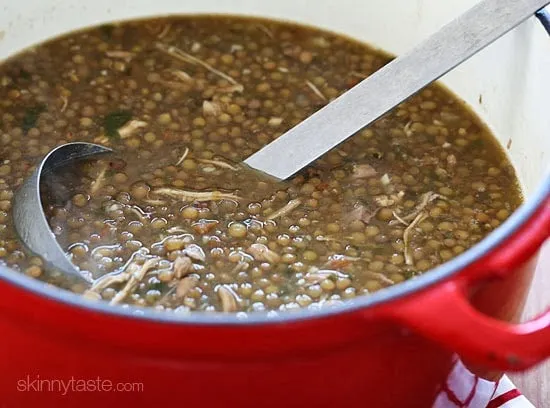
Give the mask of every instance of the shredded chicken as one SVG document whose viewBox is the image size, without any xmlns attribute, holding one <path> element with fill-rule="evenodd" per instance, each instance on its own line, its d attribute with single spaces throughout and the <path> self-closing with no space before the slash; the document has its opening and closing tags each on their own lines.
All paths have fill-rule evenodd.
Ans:
<svg viewBox="0 0 550 408">
<path fill-rule="evenodd" d="M 273 40 L 274 36 L 272 32 L 269 28 L 264 25 L 260 24 L 257 25 L 257 26 L 259 30 L 260 30 L 266 34 L 271 40 L 272 38 Z"/>
<path fill-rule="evenodd" d="M 231 85 L 223 87 L 219 87 L 216 91 L 220 93 L 234 93 L 232 92 L 242 93 L 244 90 L 244 86 L 240 84 L 235 84 Z"/>
<path fill-rule="evenodd" d="M 109 139 L 108 137 L 104 135 L 100 135 L 100 136 L 95 137 L 93 141 L 94 143 L 99 144 L 106 146 L 108 146 L 111 144 Z"/>
<path fill-rule="evenodd" d="M 240 51 L 244 50 L 244 46 L 240 44 L 232 44 L 230 48 L 230 53 L 232 54 L 238 51 Z"/>
<path fill-rule="evenodd" d="M 171 24 L 169 23 L 165 25 L 162 30 L 158 35 L 157 38 L 159 39 L 163 39 L 169 32 L 171 28 Z"/>
<path fill-rule="evenodd" d="M 306 84 L 313 92 L 316 95 L 321 99 L 324 101 L 328 101 L 327 100 L 326 96 L 310 81 L 308 80 L 307 79 Z"/>
<path fill-rule="evenodd" d="M 360 260 L 360 258 L 343 255 L 339 254 L 336 254 L 331 256 L 327 262 L 323 266 L 323 268 L 334 269 L 341 269 L 346 267 L 350 265 L 354 262 Z"/>
<path fill-rule="evenodd" d="M 324 236 L 320 235 L 315 237 L 316 240 L 322 242 L 342 242 L 342 240 L 329 236 Z"/>
<path fill-rule="evenodd" d="M 198 277 L 192 276 L 185 276 L 185 277 L 178 281 L 177 285 L 176 286 L 176 297 L 179 299 L 183 298 L 194 288 L 198 285 L 199 281 Z"/>
<path fill-rule="evenodd" d="M 182 70 L 174 70 L 170 72 L 181 81 L 185 83 L 188 83 L 193 81 L 193 78 L 186 72 Z"/>
<path fill-rule="evenodd" d="M 358 220 L 362 221 L 363 223 L 368 224 L 371 220 L 378 212 L 381 208 L 378 208 L 371 210 L 366 206 L 360 203 L 356 203 L 351 211 L 344 215 L 344 222 L 349 223 Z"/>
<path fill-rule="evenodd" d="M 202 48 L 202 44 L 196 41 L 191 45 L 191 52 L 196 53 Z"/>
<path fill-rule="evenodd" d="M 352 76 L 360 79 L 364 79 L 368 77 L 368 75 L 360 72 L 354 71 L 350 72 L 351 77 Z"/>
<path fill-rule="evenodd" d="M 247 270 L 250 266 L 251 265 L 247 262 L 241 261 L 234 266 L 230 272 L 230 275 L 234 275 L 241 271 Z"/>
<path fill-rule="evenodd" d="M 416 227 L 420 223 L 427 218 L 427 214 L 422 212 L 421 211 L 405 230 L 403 235 L 404 249 L 404 253 L 405 261 L 407 265 L 414 265 L 414 261 L 412 253 L 412 249 L 410 247 L 410 236 L 412 232 Z"/>
<path fill-rule="evenodd" d="M 174 275 L 175 278 L 180 279 L 184 277 L 190 273 L 194 270 L 192 260 L 187 256 L 181 256 L 176 258 L 173 265 Z"/>
<path fill-rule="evenodd" d="M 394 218 L 402 224 L 406 226 L 410 225 L 408 224 L 410 223 L 404 220 L 394 211 L 392 212 L 394 217 Z"/>
<path fill-rule="evenodd" d="M 197 159 L 197 161 L 203 163 L 207 164 L 211 164 L 215 166 L 227 169 L 234 171 L 238 171 L 238 168 L 230 164 L 223 161 L 218 160 L 202 159 Z"/>
<path fill-rule="evenodd" d="M 224 193 L 219 191 L 203 192 L 198 192 L 192 191 L 173 188 L 166 187 L 164 188 L 159 188 L 153 191 L 154 194 L 160 195 L 182 200 L 183 201 L 214 201 L 226 199 L 231 200 L 240 200 L 240 197 L 234 194 L 230 193 Z"/>
<path fill-rule="evenodd" d="M 188 230 L 187 230 L 182 227 L 176 226 L 168 229 L 167 232 L 170 234 L 181 234 L 188 233 Z"/>
<path fill-rule="evenodd" d="M 125 286 L 112 298 L 110 302 L 111 305 L 120 303 L 123 300 L 136 289 L 137 285 L 142 281 L 144 277 L 147 272 L 158 264 L 160 258 L 152 258 L 145 261 L 141 267 L 134 267 L 132 271 L 129 271 L 129 277 L 127 281 Z"/>
<path fill-rule="evenodd" d="M 199 246 L 195 244 L 190 244 L 183 250 L 183 254 L 192 259 L 197 261 L 204 262 L 206 257 L 204 252 L 202 248 Z"/>
<path fill-rule="evenodd" d="M 258 243 L 254 243 L 249 247 L 247 251 L 253 256 L 255 260 L 260 261 L 264 261 L 272 263 L 279 263 L 281 256 L 275 252 L 267 247 L 266 245 Z"/>
<path fill-rule="evenodd" d="M 180 166 L 186 158 L 188 156 L 189 152 L 190 151 L 188 147 L 186 147 L 184 152 L 175 165 L 178 166 Z"/>
<path fill-rule="evenodd" d="M 436 193 L 430 191 L 422 195 L 420 202 L 413 210 L 412 212 L 402 217 L 403 220 L 408 222 L 414 219 L 419 213 L 425 209 L 428 204 L 434 200 L 439 198 L 444 200 L 444 197 Z"/>
<path fill-rule="evenodd" d="M 455 166 L 457 164 L 457 160 L 455 155 L 452 154 L 447 156 L 447 161 L 450 167 L 451 166 Z"/>
<path fill-rule="evenodd" d="M 381 273 L 369 271 L 365 271 L 364 274 L 367 277 L 369 277 L 377 280 L 387 285 L 392 285 L 396 283 L 383 274 Z"/>
<path fill-rule="evenodd" d="M 146 127 L 148 124 L 147 122 L 136 120 L 131 120 L 124 125 L 120 128 L 118 130 L 119 136 L 123 139 L 127 138 L 133 135 L 138 129 Z"/>
<path fill-rule="evenodd" d="M 368 178 L 377 175 L 378 173 L 371 165 L 367 164 L 358 164 L 353 166 L 351 177 L 353 179 L 359 179 Z"/>
<path fill-rule="evenodd" d="M 379 206 L 382 207 L 389 207 L 400 202 L 404 196 L 404 193 L 405 192 L 401 191 L 396 194 L 386 195 L 381 195 L 374 197 L 374 199 Z"/>
<path fill-rule="evenodd" d="M 217 293 L 221 303 L 223 312 L 234 312 L 238 310 L 238 298 L 234 291 L 227 285 L 222 285 L 218 288 Z"/>
<path fill-rule="evenodd" d="M 392 194 L 391 196 L 393 200 L 397 203 L 401 202 L 401 201 L 405 195 L 405 193 L 404 191 L 400 191 L 396 194 Z"/>
<path fill-rule="evenodd" d="M 389 207 L 395 204 L 396 202 L 394 199 L 386 195 L 381 195 L 374 197 L 374 199 L 379 206 L 382 207 Z"/>
<path fill-rule="evenodd" d="M 196 233 L 201 234 L 201 235 L 206 234 L 212 230 L 218 225 L 218 221 L 216 220 L 206 220 L 202 219 L 192 224 L 192 228 Z"/>
<path fill-rule="evenodd" d="M 87 290 L 81 295 L 85 298 L 91 300 L 101 300 L 102 298 L 102 297 L 99 293 L 88 290 Z"/>
<path fill-rule="evenodd" d="M 407 123 L 404 127 L 404 132 L 407 137 L 411 137 L 413 134 L 414 133 L 412 129 L 411 128 L 412 122 L 413 124 L 412 120 L 408 122 Z"/>
<path fill-rule="evenodd" d="M 186 90 L 186 89 L 188 85 L 187 85 L 181 81 L 172 81 L 164 80 L 161 79 L 154 82 L 157 83 L 166 87 L 170 89 L 179 90 Z"/>
<path fill-rule="evenodd" d="M 179 280 L 176 284 L 172 283 L 168 284 L 170 285 L 170 289 L 158 300 L 155 306 L 159 306 L 162 305 L 162 306 L 166 305 L 167 302 L 171 296 L 177 289 L 177 283 L 179 283 Z"/>
<path fill-rule="evenodd" d="M 95 281 L 91 287 L 88 291 L 93 292 L 99 293 L 108 287 L 114 284 L 122 283 L 127 281 L 129 277 L 129 273 L 136 265 L 131 263 L 126 269 L 126 271 L 105 275 Z"/>
<path fill-rule="evenodd" d="M 62 114 L 65 111 L 68 105 L 69 101 L 68 97 L 65 95 L 61 95 L 60 100 L 61 98 L 62 104 L 60 111 Z"/>
<path fill-rule="evenodd" d="M 268 125 L 274 127 L 276 127 L 282 124 L 283 120 L 283 118 L 279 117 L 271 117 L 268 121 Z"/>
<path fill-rule="evenodd" d="M 112 50 L 110 51 L 106 51 L 106 56 L 110 58 L 118 59 L 122 59 L 128 62 L 129 61 L 135 56 L 135 54 L 131 52 L 127 51 L 117 50 Z"/>
<path fill-rule="evenodd" d="M 202 110 L 204 115 L 207 116 L 215 116 L 213 117 L 219 116 L 222 112 L 222 108 L 220 104 L 218 102 L 214 101 L 210 101 L 204 100 L 202 106 Z"/>
<path fill-rule="evenodd" d="M 146 199 L 142 199 L 142 201 L 150 205 L 156 206 L 161 205 L 166 205 L 167 203 L 166 201 L 158 199 L 148 198 L 144 198 Z"/>
<path fill-rule="evenodd" d="M 238 85 L 243 86 L 230 76 L 216 69 L 204 61 L 190 54 L 189 54 L 174 46 L 169 46 L 162 43 L 157 43 L 156 46 L 159 50 L 181 61 L 195 65 L 199 65 L 203 67 L 212 73 L 226 80 L 230 83 L 234 85 Z"/>
<path fill-rule="evenodd" d="M 96 179 L 92 182 L 90 191 L 91 195 L 94 195 L 102 186 L 105 179 L 106 172 L 108 167 L 107 165 L 104 165 L 101 169 Z"/>
<path fill-rule="evenodd" d="M 275 211 L 268 216 L 267 219 L 270 220 L 283 216 L 289 213 L 301 205 L 301 200 L 299 199 L 294 199 L 289 201 L 286 205 L 278 210 Z"/>
<path fill-rule="evenodd" d="M 348 277 L 348 275 L 338 271 L 334 270 L 324 269 L 320 270 L 309 272 L 303 277 L 308 285 L 318 284 L 319 283 L 326 279 L 332 278 L 335 279 L 340 278 L 344 278 Z"/>
</svg>

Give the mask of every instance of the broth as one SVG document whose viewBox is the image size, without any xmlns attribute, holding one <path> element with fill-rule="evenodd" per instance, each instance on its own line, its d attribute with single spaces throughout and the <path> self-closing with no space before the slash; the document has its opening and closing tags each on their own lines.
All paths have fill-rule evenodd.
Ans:
<svg viewBox="0 0 550 408">
<path fill-rule="evenodd" d="M 268 20 L 220 16 L 194 16 L 133 21 L 87 29 L 45 43 L 25 51 L 0 65 L 0 261 L 26 274 L 96 299 L 186 313 L 196 310 L 230 312 L 313 308 L 368 294 L 416 276 L 460 254 L 500 225 L 523 202 L 515 172 L 501 148 L 482 122 L 454 96 L 438 85 L 430 86 L 287 181 L 275 183 L 242 166 L 240 162 L 388 62 L 390 57 L 357 41 L 313 28 Z M 95 142 L 112 148 L 116 153 L 66 169 L 72 181 L 52 180 L 45 194 L 45 209 L 53 230 L 74 263 L 94 279 L 91 288 L 69 282 L 56 271 L 49 270 L 40 257 L 24 253 L 14 230 L 10 215 L 12 195 L 44 155 L 55 146 L 72 141 Z"/>
</svg>

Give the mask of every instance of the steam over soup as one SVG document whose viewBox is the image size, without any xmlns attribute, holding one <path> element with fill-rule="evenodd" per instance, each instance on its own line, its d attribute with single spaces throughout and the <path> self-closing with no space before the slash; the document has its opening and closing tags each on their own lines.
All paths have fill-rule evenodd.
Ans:
<svg viewBox="0 0 550 408">
<path fill-rule="evenodd" d="M 42 44 L 5 61 L 0 67 L 0 262 L 33 277 L 112 304 L 130 304 L 180 312 L 201 311 L 239 312 L 319 307 L 374 292 L 412 278 L 462 253 L 504 222 L 522 200 L 514 170 L 492 135 L 457 98 L 437 85 L 429 87 L 286 182 L 276 182 L 242 166 L 240 162 L 388 62 L 389 56 L 348 38 L 307 27 L 266 20 L 219 16 L 205 17 L 192 16 L 127 22 L 84 30 Z M 53 231 L 73 262 L 94 280 L 90 287 L 72 282 L 46 266 L 40 257 L 25 253 L 14 230 L 11 218 L 12 195 L 45 154 L 57 145 L 74 141 L 93 142 L 113 148 L 114 154 L 79 163 L 50 182 L 44 194 L 45 210 Z"/>
</svg>

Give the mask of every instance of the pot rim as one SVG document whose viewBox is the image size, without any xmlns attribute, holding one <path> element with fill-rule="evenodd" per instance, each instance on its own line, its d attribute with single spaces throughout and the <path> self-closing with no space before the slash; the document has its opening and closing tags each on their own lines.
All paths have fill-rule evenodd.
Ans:
<svg viewBox="0 0 550 408">
<path fill-rule="evenodd" d="M 417 277 L 368 295 L 359 296 L 353 299 L 346 300 L 340 305 L 316 309 L 301 309 L 291 312 L 256 312 L 228 314 L 221 313 L 195 312 L 181 314 L 155 310 L 150 308 L 122 305 L 110 305 L 106 302 L 90 301 L 75 293 L 52 286 L 25 275 L 6 266 L 0 265 L 0 280 L 52 302 L 61 303 L 65 306 L 77 308 L 81 312 L 93 312 L 112 317 L 125 318 L 158 323 L 205 325 L 252 325 L 299 322 L 304 320 L 319 319 L 372 307 L 408 296 L 435 285 L 448 278 L 458 275 L 461 271 L 492 251 L 502 244 L 534 216 L 550 197 L 550 167 L 532 197 L 523 204 L 500 226 L 485 238 L 462 254 L 443 264 Z M 505 245 L 497 250 L 502 253 L 508 250 Z"/>
</svg>

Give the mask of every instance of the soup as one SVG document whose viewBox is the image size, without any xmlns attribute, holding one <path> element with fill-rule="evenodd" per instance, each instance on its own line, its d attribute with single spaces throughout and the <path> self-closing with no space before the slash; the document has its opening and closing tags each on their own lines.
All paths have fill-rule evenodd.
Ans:
<svg viewBox="0 0 550 408">
<path fill-rule="evenodd" d="M 356 41 L 317 29 L 268 20 L 220 16 L 194 16 L 135 21 L 97 27 L 58 38 L 21 53 L 0 65 L 0 261 L 30 276 L 82 294 L 89 299 L 188 313 L 192 311 L 241 312 L 321 307 L 378 291 L 416 276 L 462 253 L 500 225 L 523 202 L 516 175 L 504 152 L 481 121 L 454 96 L 438 85 L 430 86 L 287 181 L 274 182 L 239 163 L 388 62 L 391 57 Z M 45 264 L 39 256 L 25 253 L 14 231 L 10 215 L 13 193 L 52 147 L 72 141 L 94 142 L 113 148 L 114 154 L 79 163 L 57 179 L 50 180 L 44 195 L 45 210 L 54 233 L 74 264 L 92 279 L 91 287 L 71 282 Z"/>
</svg>

